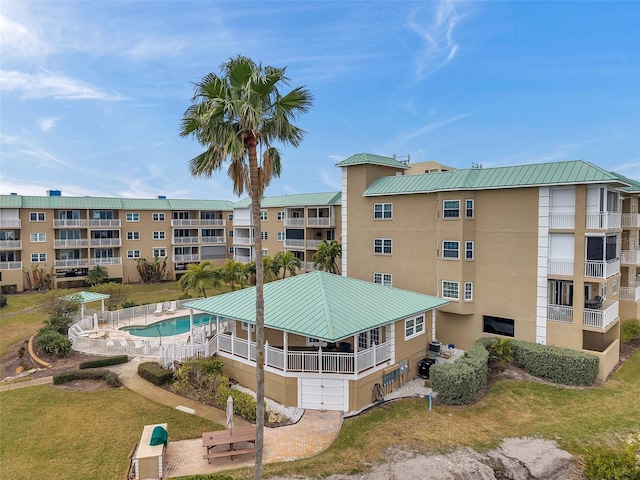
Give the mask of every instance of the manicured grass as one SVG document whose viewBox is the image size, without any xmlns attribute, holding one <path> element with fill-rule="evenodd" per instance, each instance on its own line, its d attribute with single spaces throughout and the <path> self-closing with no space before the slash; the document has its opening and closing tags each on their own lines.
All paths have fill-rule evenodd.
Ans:
<svg viewBox="0 0 640 480">
<path fill-rule="evenodd" d="M 223 428 L 207 420 L 172 409 L 150 401 L 124 388 L 91 392 L 75 392 L 49 386 L 26 388 L 0 393 L 0 477 L 10 479 L 54 478 L 59 479 L 124 479 L 129 464 L 128 457 L 135 443 L 139 441 L 144 425 L 156 423 L 168 423 L 169 441 L 199 437 L 205 431 Z"/>
</svg>

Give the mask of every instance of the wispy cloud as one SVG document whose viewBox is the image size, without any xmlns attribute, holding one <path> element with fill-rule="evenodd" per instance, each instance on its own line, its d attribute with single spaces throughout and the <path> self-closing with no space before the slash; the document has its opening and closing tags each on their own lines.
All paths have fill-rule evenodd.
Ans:
<svg viewBox="0 0 640 480">
<path fill-rule="evenodd" d="M 46 53 L 49 50 L 45 43 L 41 41 L 34 28 L 28 28 L 23 24 L 12 20 L 3 15 L 0 15 L 0 43 L 2 46 L 3 56 L 8 57 L 19 57 L 17 58 L 38 56 Z"/>
<path fill-rule="evenodd" d="M 335 190 L 341 190 L 341 184 L 339 175 L 339 171 L 334 168 L 331 172 L 324 169 L 320 169 L 319 174 L 322 183 L 326 185 Z"/>
<path fill-rule="evenodd" d="M 47 98 L 77 100 L 87 99 L 100 100 L 125 100 L 127 98 L 115 92 L 111 92 L 88 85 L 81 81 L 58 74 L 46 71 L 35 75 L 16 71 L 6 71 L 0 70 L 0 90 L 5 91 L 14 91 L 21 92 L 22 99 L 40 99 Z"/>
<path fill-rule="evenodd" d="M 38 121 L 38 125 L 42 132 L 46 132 L 48 131 L 55 126 L 55 124 L 61 119 L 52 117 L 51 118 L 47 118 L 39 119 Z"/>
<path fill-rule="evenodd" d="M 635 180 L 640 181 L 640 158 L 636 158 L 638 159 L 631 160 L 624 163 L 613 166 L 611 170 L 626 176 Z"/>
<path fill-rule="evenodd" d="M 402 133 L 393 140 L 394 144 L 396 142 L 400 143 L 408 141 L 443 127 L 449 124 L 459 120 L 473 115 L 473 112 L 456 115 L 453 117 L 432 122 L 422 126 L 417 129 L 406 133 Z"/>
</svg>

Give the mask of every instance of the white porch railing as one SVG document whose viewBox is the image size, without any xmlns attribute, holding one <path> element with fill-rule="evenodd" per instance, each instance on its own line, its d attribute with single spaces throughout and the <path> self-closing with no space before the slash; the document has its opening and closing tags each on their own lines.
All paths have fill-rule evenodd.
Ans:
<svg viewBox="0 0 640 480">
<path fill-rule="evenodd" d="M 584 314 L 583 325 L 589 327 L 600 328 L 605 329 L 614 322 L 618 318 L 619 308 L 619 303 L 616 301 L 605 301 L 602 310 L 590 309 L 584 308 Z"/>
<path fill-rule="evenodd" d="M 636 287 L 620 287 L 619 296 L 620 300 L 625 301 L 631 301 L 633 302 L 640 301 L 640 284 Z"/>
<path fill-rule="evenodd" d="M 640 265 L 640 250 L 621 250 L 621 263 L 629 265 Z"/>
<path fill-rule="evenodd" d="M 91 246 L 121 246 L 121 238 L 109 238 L 103 239 L 93 238 L 90 240 Z"/>
<path fill-rule="evenodd" d="M 0 228 L 21 228 L 21 220 L 19 219 L 4 219 L 0 220 Z"/>
<path fill-rule="evenodd" d="M 317 226 L 335 226 L 335 219 L 330 217 L 311 217 L 307 218 L 307 225 L 312 227 Z"/>
<path fill-rule="evenodd" d="M 69 227 L 86 227 L 89 225 L 89 221 L 86 219 L 54 219 L 53 224 L 54 228 Z"/>
<path fill-rule="evenodd" d="M 89 243 L 89 239 L 54 239 L 54 248 L 84 247 L 88 247 Z"/>
<path fill-rule="evenodd" d="M 636 213 L 622 213 L 621 224 L 623 228 L 638 227 L 640 226 L 640 214 Z"/>
<path fill-rule="evenodd" d="M 224 236 L 204 236 L 206 237 L 202 237 L 202 244 L 207 244 L 226 243 L 226 240 Z"/>
<path fill-rule="evenodd" d="M 0 270 L 21 270 L 22 268 L 22 262 L 20 261 L 9 261 L 7 262 L 0 262 Z"/>
<path fill-rule="evenodd" d="M 586 229 L 616 229 L 621 228 L 621 214 L 614 212 L 586 212 Z"/>
<path fill-rule="evenodd" d="M 201 225 L 206 226 L 225 226 L 227 222 L 223 219 L 201 219 L 200 221 Z"/>
<path fill-rule="evenodd" d="M 200 259 L 200 255 L 198 254 L 190 254 L 188 255 L 174 255 L 172 258 L 173 262 L 179 263 L 188 262 L 192 262 L 199 261 Z"/>
<path fill-rule="evenodd" d="M 177 344 L 173 343 L 165 347 L 162 353 L 165 368 L 174 365 L 174 362 L 182 362 L 185 360 L 195 358 L 200 358 L 205 356 L 205 345 L 197 344 Z"/>
<path fill-rule="evenodd" d="M 171 226 L 195 226 L 200 225 L 200 220 L 198 219 L 172 219 L 171 222 Z"/>
<path fill-rule="evenodd" d="M 89 220 L 89 226 L 92 227 L 120 227 L 121 225 L 121 220 L 119 219 L 93 219 Z"/>
<path fill-rule="evenodd" d="M 560 260 L 548 259 L 548 274 L 553 275 L 574 276 L 574 264 L 573 260 Z"/>
<path fill-rule="evenodd" d="M 248 237 L 234 236 L 233 239 L 233 243 L 235 244 L 246 245 L 250 245 L 255 243 L 253 237 Z"/>
<path fill-rule="evenodd" d="M 321 240 L 307 240 L 306 243 L 306 248 L 311 249 L 317 249 L 320 244 L 323 241 Z"/>
<path fill-rule="evenodd" d="M 306 262 L 305 265 L 305 269 L 308 271 L 314 271 L 316 270 L 313 262 Z"/>
<path fill-rule="evenodd" d="M 304 226 L 305 224 L 305 219 L 301 217 L 285 217 L 284 220 L 284 226 Z"/>
<path fill-rule="evenodd" d="M 22 241 L 20 240 L 3 240 L 1 241 L 0 242 L 0 249 L 18 249 L 22 248 Z"/>
<path fill-rule="evenodd" d="M 192 244 L 199 243 L 199 237 L 194 237 L 190 236 L 192 237 L 173 237 L 172 239 L 172 243 L 177 244 Z"/>
<path fill-rule="evenodd" d="M 245 263 L 249 263 L 254 260 L 249 256 L 238 255 L 234 255 L 234 260 L 238 262 Z"/>
<path fill-rule="evenodd" d="M 573 307 L 571 306 L 556 305 L 550 304 L 547 308 L 547 320 L 560 323 L 573 323 Z"/>
<path fill-rule="evenodd" d="M 56 267 L 81 267 L 89 265 L 89 258 L 81 258 L 79 259 L 56 259 L 54 265 Z"/>
<path fill-rule="evenodd" d="M 620 271 L 620 258 L 605 261 L 593 260 L 585 260 L 585 277 L 594 278 L 608 278 L 619 273 Z"/>
<path fill-rule="evenodd" d="M 550 213 L 549 218 L 549 228 L 554 229 L 575 229 L 575 213 Z"/>
<path fill-rule="evenodd" d="M 93 265 L 113 265 L 122 264 L 122 258 L 120 257 L 104 257 L 102 258 L 91 258 L 90 260 L 90 264 Z"/>
<path fill-rule="evenodd" d="M 285 239 L 284 242 L 284 247 L 287 248 L 304 248 L 305 246 L 305 240 L 303 239 Z"/>
</svg>

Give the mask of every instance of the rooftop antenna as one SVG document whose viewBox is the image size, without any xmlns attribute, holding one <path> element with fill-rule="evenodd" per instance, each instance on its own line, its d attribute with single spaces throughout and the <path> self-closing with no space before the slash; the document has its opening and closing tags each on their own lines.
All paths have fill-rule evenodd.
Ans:
<svg viewBox="0 0 640 480">
<path fill-rule="evenodd" d="M 410 154 L 408 154 L 405 156 L 399 157 L 395 154 L 393 154 L 393 158 L 399 162 L 405 165 L 409 164 L 410 160 Z"/>
<path fill-rule="evenodd" d="M 470 168 L 475 169 L 482 169 L 484 165 L 472 162 L 472 167 Z"/>
</svg>

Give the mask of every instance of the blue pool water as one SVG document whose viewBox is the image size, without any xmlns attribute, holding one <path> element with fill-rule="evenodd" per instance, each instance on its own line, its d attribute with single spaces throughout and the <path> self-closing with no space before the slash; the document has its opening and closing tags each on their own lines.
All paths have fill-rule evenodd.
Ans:
<svg viewBox="0 0 640 480">
<path fill-rule="evenodd" d="M 143 337 L 161 337 L 177 335 L 189 332 L 190 326 L 190 321 L 189 316 L 172 318 L 144 326 L 132 326 L 120 328 L 133 335 Z M 194 315 L 194 326 L 201 326 L 209 323 L 210 316 L 204 314 Z"/>
</svg>

